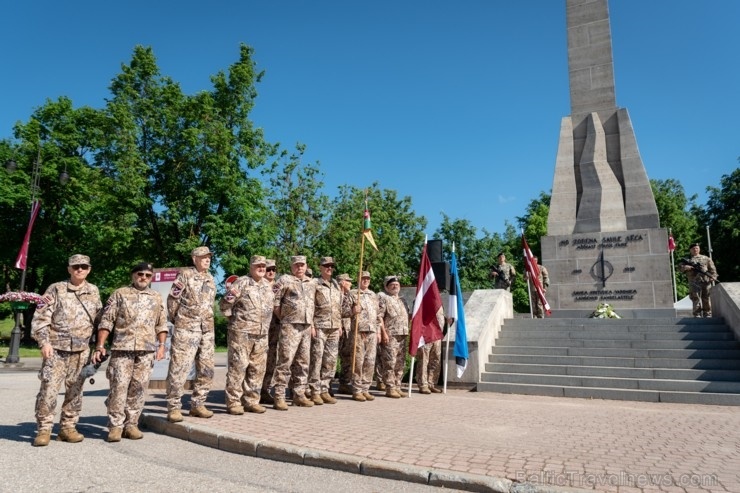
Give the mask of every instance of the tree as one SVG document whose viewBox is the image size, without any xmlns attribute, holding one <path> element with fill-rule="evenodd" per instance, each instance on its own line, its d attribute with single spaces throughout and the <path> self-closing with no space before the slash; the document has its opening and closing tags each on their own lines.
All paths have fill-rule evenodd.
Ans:
<svg viewBox="0 0 740 493">
<path fill-rule="evenodd" d="M 734 281 L 740 278 L 740 265 L 737 261 L 737 245 L 740 238 L 740 168 L 736 168 L 730 175 L 723 175 L 720 181 L 720 187 L 707 187 L 708 195 L 706 210 L 700 215 L 701 219 L 697 238 L 701 238 L 705 232 L 704 228 L 708 225 L 711 238 L 713 252 L 712 256 L 718 271 L 721 281 Z M 705 246 L 702 253 L 708 254 Z"/>
<path fill-rule="evenodd" d="M 417 216 L 413 211 L 411 197 L 398 198 L 396 190 L 380 189 L 377 181 L 367 190 L 347 185 L 341 186 L 337 197 L 333 200 L 330 213 L 323 233 L 317 241 L 314 256 L 310 261 L 312 265 L 316 265 L 319 256 L 328 255 L 335 257 L 339 272 L 346 272 L 356 279 L 358 274 L 363 226 L 363 215 L 366 193 L 371 218 L 373 235 L 378 248 L 376 252 L 366 241 L 363 259 L 363 270 L 371 271 L 372 279 L 371 285 L 375 290 L 382 289 L 382 280 L 385 275 L 399 275 L 402 286 L 415 284 L 419 266 L 421 251 L 424 241 L 425 218 Z"/>
<path fill-rule="evenodd" d="M 323 230 L 325 220 L 329 212 L 329 198 L 321 192 L 324 183 L 320 180 L 321 174 L 318 164 L 303 165 L 301 159 L 306 147 L 298 144 L 295 153 L 290 155 L 284 150 L 280 160 L 276 161 L 266 172 L 270 174 L 271 192 L 268 199 L 272 213 L 269 220 L 270 230 L 276 232 L 271 242 L 270 255 L 276 258 L 279 270 L 285 272 L 289 271 L 289 256 L 314 252 L 316 243 Z"/>
<path fill-rule="evenodd" d="M 464 292 L 476 289 L 490 289 L 492 282 L 490 276 L 491 269 L 496 260 L 497 253 L 501 250 L 503 243 L 499 235 L 489 233 L 484 229 L 480 237 L 477 230 L 467 219 L 452 219 L 442 212 L 442 222 L 435 233 L 435 237 L 443 240 L 446 259 L 451 258 L 451 247 L 454 242 L 458 260 L 461 288 Z"/>
<path fill-rule="evenodd" d="M 159 266 L 188 265 L 192 247 L 207 244 L 215 253 L 215 265 L 229 272 L 242 272 L 247 269 L 250 253 L 265 250 L 272 232 L 269 227 L 269 210 L 264 200 L 265 192 L 260 180 L 250 172 L 261 167 L 277 153 L 277 147 L 265 141 L 261 129 L 255 129 L 249 117 L 256 95 L 255 84 L 262 78 L 253 61 L 251 48 L 241 45 L 239 59 L 228 70 L 211 77 L 215 90 L 186 97 L 175 82 L 160 74 L 151 48 L 136 47 L 131 61 L 113 81 L 111 87 L 112 96 L 105 110 L 109 125 L 108 138 L 95 161 L 113 191 L 108 207 L 117 211 L 119 234 L 126 237 L 128 243 L 125 256 L 128 260 L 147 259 Z"/>
<path fill-rule="evenodd" d="M 661 227 L 668 229 L 672 235 L 676 244 L 676 249 L 675 253 L 679 258 L 689 250 L 689 245 L 698 239 L 696 235 L 698 221 L 695 212 L 696 206 L 695 201 L 697 196 L 686 197 L 685 190 L 678 180 L 672 179 L 665 180 L 650 180 L 651 186 L 658 211 Z M 682 298 L 688 295 L 688 284 L 686 278 L 676 273 L 676 290 L 678 298 Z"/>
</svg>

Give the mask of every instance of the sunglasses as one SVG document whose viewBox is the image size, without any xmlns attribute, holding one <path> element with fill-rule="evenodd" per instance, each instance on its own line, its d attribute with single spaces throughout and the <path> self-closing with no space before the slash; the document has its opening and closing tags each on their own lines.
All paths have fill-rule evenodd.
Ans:
<svg viewBox="0 0 740 493">
<path fill-rule="evenodd" d="M 266 271 L 269 272 L 276 272 L 276 268 L 267 268 Z"/>
<path fill-rule="evenodd" d="M 91 267 L 89 265 L 85 264 L 76 264 L 71 266 L 70 267 L 74 270 L 87 270 Z"/>
<path fill-rule="evenodd" d="M 152 278 L 153 276 L 153 274 L 148 272 L 136 272 L 136 275 L 139 277 L 145 277 L 148 279 Z"/>
</svg>

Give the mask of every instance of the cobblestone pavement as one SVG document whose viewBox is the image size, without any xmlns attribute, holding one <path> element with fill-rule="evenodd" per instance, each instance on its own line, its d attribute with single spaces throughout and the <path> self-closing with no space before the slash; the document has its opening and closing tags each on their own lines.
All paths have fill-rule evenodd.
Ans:
<svg viewBox="0 0 740 493">
<path fill-rule="evenodd" d="M 620 492 L 656 491 L 675 492 L 740 492 L 740 407 L 733 407 L 558 398 L 473 392 L 449 389 L 447 394 L 421 395 L 415 392 L 410 399 L 389 399 L 378 391 L 374 402 L 356 402 L 341 393 L 337 404 L 302 408 L 290 406 L 286 413 L 269 408 L 265 414 L 228 415 L 225 410 L 223 389 L 226 369 L 218 366 L 216 381 L 207 405 L 217 413 L 210 419 L 189 418 L 177 426 L 165 422 L 166 408 L 163 390 L 151 390 L 146 412 L 149 425 L 158 431 L 222 448 L 235 448 L 233 440 L 242 437 L 242 453 L 259 455 L 260 442 L 266 447 L 263 456 L 292 461 L 325 455 L 329 467 L 350 463 L 361 473 L 383 475 L 465 489 L 495 491 L 544 491 L 581 489 Z M 448 483 L 430 481 L 437 471 L 437 480 L 447 473 Z M 281 445 L 283 450 L 268 452 L 268 446 Z M 373 460 L 381 465 L 372 473 Z"/>
</svg>

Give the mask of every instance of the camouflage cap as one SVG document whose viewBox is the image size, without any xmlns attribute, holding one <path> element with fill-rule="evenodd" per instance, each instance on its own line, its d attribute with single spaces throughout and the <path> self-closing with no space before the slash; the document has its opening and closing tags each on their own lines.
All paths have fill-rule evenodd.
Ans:
<svg viewBox="0 0 740 493">
<path fill-rule="evenodd" d="M 313 272 L 311 268 L 307 268 L 306 267 L 305 276 L 310 277 L 314 276 L 313 275 Z"/>
<path fill-rule="evenodd" d="M 370 273 L 367 271 L 363 271 L 361 275 L 361 278 L 371 278 Z"/>
<path fill-rule="evenodd" d="M 351 283 L 352 282 L 352 278 L 346 273 L 344 273 L 337 276 L 337 280 L 340 281 L 347 281 Z"/>
<path fill-rule="evenodd" d="M 384 281 L 384 286 L 386 286 L 391 283 L 394 282 L 400 282 L 397 276 L 393 275 L 388 275 L 390 276 L 385 276 Z"/>
<path fill-rule="evenodd" d="M 326 256 L 321 258 L 320 263 L 321 266 L 327 266 L 331 265 L 332 266 L 336 266 L 336 264 L 332 256 Z"/>
<path fill-rule="evenodd" d="M 89 256 L 84 255 L 80 254 L 75 254 L 68 258 L 68 266 L 85 264 L 83 265 L 91 265 Z"/>
<path fill-rule="evenodd" d="M 267 268 L 276 267 L 276 261 L 273 259 L 266 259 L 266 266 Z"/>
<path fill-rule="evenodd" d="M 151 263 L 145 262 L 140 262 L 133 266 L 133 267 L 130 272 L 133 274 L 134 273 L 145 271 L 153 271 L 153 266 Z"/>
<path fill-rule="evenodd" d="M 212 253 L 207 246 L 201 246 L 192 250 L 191 255 L 192 256 L 196 257 L 205 256 L 212 256 Z"/>
<path fill-rule="evenodd" d="M 260 255 L 253 255 L 250 261 L 250 265 L 267 265 L 267 261 L 265 257 Z"/>
<path fill-rule="evenodd" d="M 298 264 L 296 263 L 301 263 L 305 264 L 306 262 L 306 257 L 301 255 L 291 256 L 291 265 Z"/>
<path fill-rule="evenodd" d="M 695 242 L 693 243 L 689 246 L 689 250 L 690 249 L 694 247 L 700 247 L 700 244 Z"/>
</svg>

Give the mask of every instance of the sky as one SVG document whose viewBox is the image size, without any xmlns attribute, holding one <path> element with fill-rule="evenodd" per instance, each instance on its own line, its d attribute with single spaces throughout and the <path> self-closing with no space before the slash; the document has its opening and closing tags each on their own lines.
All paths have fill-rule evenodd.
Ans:
<svg viewBox="0 0 740 493">
<path fill-rule="evenodd" d="M 63 95 L 71 98 L 75 106 L 104 107 L 111 81 L 131 59 L 135 45 L 151 46 L 162 74 L 178 82 L 187 95 L 211 89 L 210 77 L 237 61 L 240 42 L 253 47 L 258 68 L 265 71 L 251 120 L 265 131 L 267 139 L 291 150 L 298 143 L 307 145 L 304 162 L 320 164 L 327 195 L 334 196 L 339 185 L 366 187 L 375 183 L 411 198 L 414 212 L 427 218 L 430 238 L 445 214 L 453 219 L 467 219 L 480 231 L 503 232 L 541 192 L 551 193 L 561 118 L 570 114 L 564 0 L 413 0 L 395 1 L 281 0 L 204 2 L 200 1 L 128 0 L 124 2 L 30 0 L 5 4 L 0 22 L 0 45 L 3 49 L 0 85 L 0 138 L 11 138 L 14 122 L 28 120 L 34 109 Z M 698 204 L 705 204 L 707 186 L 720 187 L 720 178 L 738 168 L 740 143 L 740 0 L 611 0 L 610 10 L 617 105 L 628 109 L 649 179 L 679 179 L 689 196 L 696 194 Z"/>
</svg>

